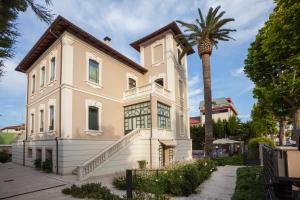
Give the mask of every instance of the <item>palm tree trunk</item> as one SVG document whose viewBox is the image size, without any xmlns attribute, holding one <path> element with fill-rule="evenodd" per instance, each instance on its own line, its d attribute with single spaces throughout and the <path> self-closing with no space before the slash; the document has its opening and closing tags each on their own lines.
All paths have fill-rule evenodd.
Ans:
<svg viewBox="0 0 300 200">
<path fill-rule="evenodd" d="M 287 123 L 287 121 L 283 119 L 282 118 L 279 122 L 279 146 L 285 145 L 285 131 Z"/>
<path fill-rule="evenodd" d="M 210 55 L 208 54 L 202 54 L 201 58 L 202 60 L 203 72 L 204 86 L 204 90 L 205 116 L 205 144 L 204 148 L 206 157 L 207 156 L 212 156 L 213 146 L 213 129 L 212 110 L 212 104 L 211 85 L 211 81 L 210 62 Z"/>
</svg>

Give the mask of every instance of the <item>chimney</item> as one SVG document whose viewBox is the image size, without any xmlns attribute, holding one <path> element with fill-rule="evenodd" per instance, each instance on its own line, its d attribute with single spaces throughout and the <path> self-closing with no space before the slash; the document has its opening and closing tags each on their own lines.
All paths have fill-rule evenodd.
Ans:
<svg viewBox="0 0 300 200">
<path fill-rule="evenodd" d="M 105 44 L 109 46 L 110 46 L 111 40 L 111 38 L 107 36 L 105 38 L 104 36 L 104 40 L 103 38 Z"/>
</svg>

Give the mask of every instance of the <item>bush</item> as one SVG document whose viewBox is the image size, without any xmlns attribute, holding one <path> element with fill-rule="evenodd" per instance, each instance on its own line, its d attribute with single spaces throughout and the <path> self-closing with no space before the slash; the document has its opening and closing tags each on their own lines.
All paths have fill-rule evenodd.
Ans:
<svg viewBox="0 0 300 200">
<path fill-rule="evenodd" d="M 114 177 L 113 180 L 112 184 L 118 189 L 122 190 L 126 190 L 127 186 L 126 185 L 126 176 L 121 176 L 117 177 Z"/>
<path fill-rule="evenodd" d="M 0 136 L 0 144 L 12 144 L 15 140 L 16 142 L 16 134 L 12 133 L 1 133 Z"/>
<path fill-rule="evenodd" d="M 258 138 L 253 138 L 249 140 L 248 145 L 248 154 L 249 158 L 254 159 L 258 159 L 259 157 L 259 143 L 262 142 L 263 142 L 272 147 L 276 146 L 275 145 L 273 140 L 269 138 L 265 137 L 256 137 Z"/>
<path fill-rule="evenodd" d="M 36 159 L 35 158 L 34 163 L 35 168 L 40 169 L 42 168 L 42 163 L 41 159 Z"/>
<path fill-rule="evenodd" d="M 5 163 L 11 161 L 11 157 L 10 156 L 6 150 L 2 150 L 4 151 L 0 151 L 0 161 L 1 163 Z"/>
<path fill-rule="evenodd" d="M 242 167 L 237 170 L 237 176 L 235 192 L 232 197 L 232 200 L 253 200 L 253 199 L 257 200 L 261 200 L 265 199 L 264 188 L 264 184 L 262 174 L 262 168 L 260 167 Z"/>
<path fill-rule="evenodd" d="M 140 169 L 145 169 L 146 167 L 146 160 L 141 160 L 137 161 Z"/>
<path fill-rule="evenodd" d="M 189 164 L 179 165 L 175 167 L 171 170 L 165 171 L 152 171 L 152 174 L 139 174 L 135 176 L 133 183 L 133 189 L 157 195 L 168 194 L 176 196 L 187 196 L 195 192 L 196 188 L 205 180 L 209 177 L 212 172 L 216 169 L 214 162 L 210 159 L 201 159 Z M 117 188 L 122 190 L 126 189 L 126 179 L 125 175 L 120 177 L 115 177 L 113 181 L 113 185 Z"/>
<path fill-rule="evenodd" d="M 101 183 L 89 183 L 79 186 L 77 186 L 73 184 L 70 188 L 64 188 L 62 191 L 63 194 L 70 195 L 73 197 L 77 198 L 94 199 L 113 200 L 122 200 L 122 198 L 116 195 L 112 194 L 108 188 L 101 185 Z"/>
<path fill-rule="evenodd" d="M 229 156 L 225 156 L 213 158 L 213 160 L 217 166 L 221 166 L 230 165 L 237 166 L 244 165 L 243 160 L 243 156 L 242 154 L 238 154 L 238 155 Z"/>
<path fill-rule="evenodd" d="M 52 169 L 53 165 L 52 161 L 48 159 L 47 159 L 43 162 L 42 163 L 42 170 L 48 173 L 52 173 Z"/>
</svg>

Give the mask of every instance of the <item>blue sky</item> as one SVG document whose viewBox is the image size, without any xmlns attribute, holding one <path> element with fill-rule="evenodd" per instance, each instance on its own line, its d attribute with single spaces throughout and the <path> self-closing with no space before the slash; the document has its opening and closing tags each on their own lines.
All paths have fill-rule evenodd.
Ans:
<svg viewBox="0 0 300 200">
<path fill-rule="evenodd" d="M 53 4 L 50 8 L 54 14 L 58 14 L 63 16 L 99 39 L 103 39 L 107 35 L 112 38 L 112 47 L 139 63 L 139 54 L 128 44 L 176 19 L 178 19 L 192 23 L 197 16 L 197 8 L 201 8 L 205 14 L 210 6 L 216 7 L 221 4 L 221 9 L 226 11 L 225 17 L 232 17 L 237 19 L 226 27 L 237 29 L 237 32 L 231 35 L 237 40 L 228 42 L 221 42 L 217 50 L 214 49 L 211 59 L 212 73 L 212 94 L 214 98 L 221 97 L 231 97 L 236 105 L 239 115 L 242 120 L 247 120 L 250 116 L 252 106 L 255 101 L 252 94 L 253 84 L 243 73 L 243 64 L 249 45 L 274 8 L 274 4 L 272 0 L 193 0 L 186 1 L 170 0 L 153 0 L 149 1 L 143 0 L 133 0 L 129 1 L 121 0 L 116 1 L 106 0 L 91 0 L 87 1 L 77 0 L 53 0 Z M 26 13 L 21 13 L 17 22 L 20 35 L 15 46 L 16 56 L 12 59 L 5 62 L 7 66 L 5 75 L 0 81 L 0 127 L 24 122 L 25 116 L 26 83 L 25 74 L 13 71 L 16 66 L 32 47 L 46 29 L 47 25 L 39 21 L 29 8 Z M 199 115 L 198 105 L 203 98 L 203 91 L 202 70 L 201 61 L 196 53 L 188 57 L 189 73 L 190 103 L 190 115 L 193 116 Z"/>
</svg>

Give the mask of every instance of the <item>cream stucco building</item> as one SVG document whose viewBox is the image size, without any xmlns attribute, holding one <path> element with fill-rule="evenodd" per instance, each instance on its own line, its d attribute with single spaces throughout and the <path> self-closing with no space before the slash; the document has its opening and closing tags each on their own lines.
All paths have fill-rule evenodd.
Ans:
<svg viewBox="0 0 300 200">
<path fill-rule="evenodd" d="M 189 130 L 187 70 L 187 55 L 182 59 L 182 64 L 178 64 L 177 58 L 182 48 L 177 42 L 175 36 L 182 33 L 174 21 L 158 30 L 130 44 L 140 53 L 140 64 L 136 63 L 112 48 L 108 36 L 102 42 L 59 15 L 17 67 L 16 70 L 25 74 L 27 78 L 26 129 L 23 138 L 13 145 L 13 162 L 32 167 L 35 159 L 52 160 L 53 164 L 53 171 L 59 174 L 66 174 L 75 173 L 82 179 L 92 176 L 108 174 L 137 167 L 137 160 L 146 160 L 148 167 L 156 168 L 170 165 L 177 161 L 191 160 L 191 142 Z M 191 47 L 187 54 L 194 53 Z"/>
<path fill-rule="evenodd" d="M 212 119 L 216 122 L 219 120 L 224 121 L 222 120 L 226 120 L 228 121 L 230 117 L 235 117 L 238 115 L 236 107 L 231 98 L 230 98 L 220 97 L 222 98 L 217 98 L 212 100 Z M 204 125 L 205 123 L 205 112 L 204 101 L 201 101 L 200 104 L 199 108 L 201 113 L 201 125 Z"/>
</svg>

